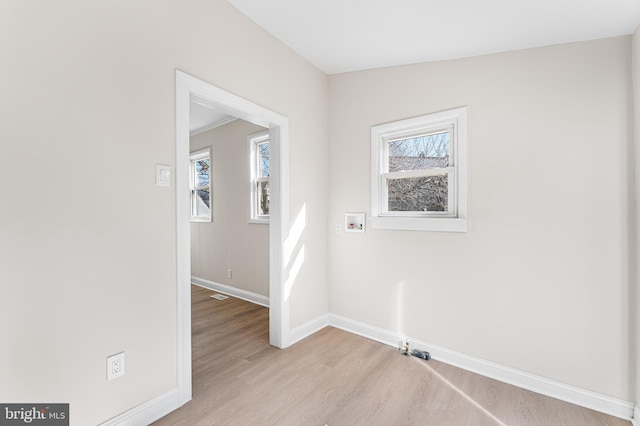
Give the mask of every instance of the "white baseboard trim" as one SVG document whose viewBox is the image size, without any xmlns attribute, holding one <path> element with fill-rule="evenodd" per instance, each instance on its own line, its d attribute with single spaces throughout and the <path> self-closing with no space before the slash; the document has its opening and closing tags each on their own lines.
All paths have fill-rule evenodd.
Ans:
<svg viewBox="0 0 640 426">
<path fill-rule="evenodd" d="M 105 422 L 100 424 L 100 426 L 133 426 L 148 425 L 154 422 L 180 407 L 179 393 L 177 387 L 165 393 L 141 404 Z"/>
<path fill-rule="evenodd" d="M 636 404 L 614 398 L 523 371 L 488 361 L 449 349 L 428 343 L 406 336 L 333 314 L 329 314 L 329 325 L 398 348 L 407 338 L 413 348 L 429 351 L 433 359 L 503 382 L 525 389 L 607 414 L 627 420 L 634 418 L 634 426 L 639 426 L 640 415 Z"/>
<path fill-rule="evenodd" d="M 292 345 L 317 332 L 329 325 L 329 315 L 324 315 L 319 317 L 297 327 L 290 331 L 290 341 L 291 345 Z"/>
<path fill-rule="evenodd" d="M 376 327 L 367 324 L 334 314 L 329 314 L 329 325 L 370 339 L 381 343 L 400 348 L 405 341 L 405 337 L 400 334 Z"/>
<path fill-rule="evenodd" d="M 632 420 L 631 421 L 633 426 L 640 426 L 640 406 L 637 402 L 634 407 L 633 416 Z"/>
<path fill-rule="evenodd" d="M 266 307 L 270 306 L 268 297 L 233 287 L 201 278 L 193 276 L 191 278 L 192 283 L 205 288 L 225 294 L 244 300 Z"/>
</svg>

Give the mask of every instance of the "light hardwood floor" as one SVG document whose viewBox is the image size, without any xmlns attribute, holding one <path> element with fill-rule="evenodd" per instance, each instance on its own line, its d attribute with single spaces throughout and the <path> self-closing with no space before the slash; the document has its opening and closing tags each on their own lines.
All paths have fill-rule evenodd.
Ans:
<svg viewBox="0 0 640 426">
<path fill-rule="evenodd" d="M 271 347 L 268 342 L 268 309 L 234 298 L 220 301 L 210 298 L 214 292 L 193 285 L 192 291 L 193 377 L 193 399 L 178 410 L 158 421 L 153 425 L 330 425 L 432 425 L 437 426 L 456 425 L 567 425 L 630 426 L 629 422 L 515 387 L 432 360 L 428 361 L 402 356 L 397 349 L 330 327 L 324 329 L 284 351 Z"/>
</svg>

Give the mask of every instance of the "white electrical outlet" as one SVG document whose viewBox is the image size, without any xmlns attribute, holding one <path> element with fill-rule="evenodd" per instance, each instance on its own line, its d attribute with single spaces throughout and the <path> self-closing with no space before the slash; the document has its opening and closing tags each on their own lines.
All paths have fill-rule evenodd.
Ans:
<svg viewBox="0 0 640 426">
<path fill-rule="evenodd" d="M 125 372 L 125 354 L 126 353 L 123 352 L 107 357 L 107 381 L 123 376 Z"/>
<path fill-rule="evenodd" d="M 230 279 L 232 278 L 232 269 L 227 269 L 227 278 Z"/>
</svg>

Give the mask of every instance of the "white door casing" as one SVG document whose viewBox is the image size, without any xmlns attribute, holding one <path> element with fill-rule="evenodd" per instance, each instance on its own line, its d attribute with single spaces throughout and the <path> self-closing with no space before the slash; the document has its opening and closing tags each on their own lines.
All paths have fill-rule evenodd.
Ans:
<svg viewBox="0 0 640 426">
<path fill-rule="evenodd" d="M 269 326 L 269 337 L 271 345 L 281 348 L 289 347 L 289 301 L 285 297 L 284 286 L 285 268 L 282 257 L 283 249 L 289 218 L 289 165 L 288 161 L 289 131 L 288 119 L 283 116 L 180 71 L 176 69 L 176 164 L 175 168 L 177 245 L 177 350 L 178 393 L 181 405 L 190 400 L 192 395 L 191 366 L 191 340 L 190 209 L 189 186 L 189 108 L 192 100 L 228 115 L 268 128 L 270 133 L 271 162 L 270 169 L 270 229 L 269 236 L 270 257 L 269 297 L 270 303 Z"/>
</svg>

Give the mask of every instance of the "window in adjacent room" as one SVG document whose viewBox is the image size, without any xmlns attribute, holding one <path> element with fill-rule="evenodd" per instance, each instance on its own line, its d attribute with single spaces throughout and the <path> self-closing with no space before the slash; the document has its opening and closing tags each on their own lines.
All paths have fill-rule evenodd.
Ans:
<svg viewBox="0 0 640 426">
<path fill-rule="evenodd" d="M 371 130 L 372 174 L 372 228 L 466 232 L 466 120 L 467 108 L 463 107 L 455 109 L 375 126 Z"/>
<path fill-rule="evenodd" d="M 250 186 L 251 184 L 249 207 L 250 210 L 249 217 L 249 223 L 269 223 L 270 202 L 269 187 L 270 163 L 269 132 L 267 131 L 248 136 L 250 167 Z"/>
<path fill-rule="evenodd" d="M 212 218 L 211 197 L 211 157 L 210 148 L 205 149 L 193 152 L 190 156 L 190 179 L 191 201 L 191 222 L 211 222 Z"/>
</svg>

